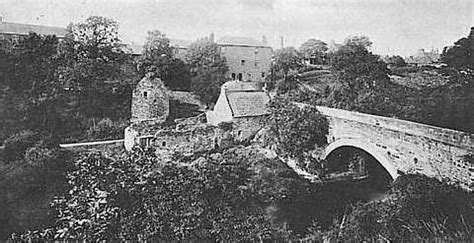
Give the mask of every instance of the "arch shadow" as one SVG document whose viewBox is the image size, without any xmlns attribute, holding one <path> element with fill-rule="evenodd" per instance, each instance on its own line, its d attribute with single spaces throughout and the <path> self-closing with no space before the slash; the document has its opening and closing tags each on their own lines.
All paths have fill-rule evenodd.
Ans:
<svg viewBox="0 0 474 243">
<path fill-rule="evenodd" d="M 394 181 L 399 175 L 396 168 L 392 164 L 388 158 L 379 152 L 376 147 L 362 141 L 354 139 L 339 139 L 334 142 L 330 144 L 326 147 L 325 152 L 324 158 L 327 158 L 329 154 L 338 148 L 345 146 L 349 146 L 357 148 L 362 150 L 366 152 L 377 160 L 385 169 Z"/>
</svg>

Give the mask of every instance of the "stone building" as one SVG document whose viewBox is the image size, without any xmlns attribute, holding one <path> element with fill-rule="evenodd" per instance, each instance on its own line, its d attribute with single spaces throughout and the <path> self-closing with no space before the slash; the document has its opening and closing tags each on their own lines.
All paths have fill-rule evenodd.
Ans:
<svg viewBox="0 0 474 243">
<path fill-rule="evenodd" d="M 131 125 L 125 129 L 125 146 L 128 151 L 136 144 L 148 144 L 150 139 L 154 132 L 162 126 L 160 125 L 167 120 L 169 113 L 169 96 L 168 91 L 160 79 L 149 76 L 145 77 L 137 84 L 132 93 L 131 116 Z"/>
<path fill-rule="evenodd" d="M 161 80 L 157 78 L 144 77 L 136 86 L 132 93 L 131 116 L 131 122 L 134 123 L 145 121 L 153 121 L 159 123 L 164 122 L 167 118 L 169 114 L 169 96 L 168 91 Z"/>
<path fill-rule="evenodd" d="M 273 53 L 272 48 L 268 45 L 265 37 L 263 36 L 261 41 L 246 37 L 234 37 L 224 36 L 215 43 L 220 47 L 221 56 L 224 58 L 229 69 L 226 74 L 227 80 L 252 81 L 264 81 L 269 74 L 271 65 L 271 61 Z M 174 47 L 174 57 L 184 60 L 189 47 L 192 42 L 187 40 L 175 39 L 170 39 L 170 45 Z M 129 47 L 134 55 L 141 55 L 144 46 L 131 44 Z M 212 33 L 208 39 L 214 43 L 214 36 Z"/>
<path fill-rule="evenodd" d="M 234 136 L 235 136 L 237 140 L 244 140 L 250 138 L 259 130 L 263 127 L 263 120 L 269 113 L 267 106 L 270 100 L 270 96 L 266 92 L 262 90 L 260 83 L 256 82 L 251 82 L 229 81 L 222 85 L 220 94 L 213 111 L 206 112 L 207 121 L 209 124 L 216 125 L 223 123 L 232 123 Z"/>
<path fill-rule="evenodd" d="M 272 53 L 272 48 L 267 45 L 265 36 L 260 42 L 251 38 L 241 37 L 226 37 L 228 36 L 219 39 L 217 43 L 221 49 L 221 54 L 225 59 L 229 69 L 226 76 L 231 80 L 248 81 L 264 81 L 269 74 L 271 65 Z"/>
</svg>

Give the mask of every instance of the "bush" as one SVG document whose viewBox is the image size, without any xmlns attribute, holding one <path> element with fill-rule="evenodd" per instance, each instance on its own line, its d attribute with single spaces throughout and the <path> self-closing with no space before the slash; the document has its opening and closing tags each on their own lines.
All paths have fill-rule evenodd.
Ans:
<svg viewBox="0 0 474 243">
<path fill-rule="evenodd" d="M 373 202 L 365 205 L 357 205 L 346 218 L 346 222 L 336 225 L 334 230 L 339 231 L 343 240 L 353 240 L 362 241 L 367 240 L 386 239 L 390 241 L 423 240 L 465 241 L 470 239 L 470 235 L 474 227 L 473 195 L 461 189 L 422 175 L 405 175 L 399 177 L 394 183 L 393 187 L 385 200 Z"/>
<path fill-rule="evenodd" d="M 118 139 L 123 137 L 123 132 L 127 125 L 127 122 L 123 121 L 117 121 L 115 122 L 108 118 L 104 118 L 97 123 L 97 125 L 90 127 L 87 131 L 87 136 L 89 140 L 96 140 L 101 139 L 99 140 L 112 139 Z"/>
<path fill-rule="evenodd" d="M 37 142 L 38 138 L 38 134 L 33 132 L 29 130 L 24 130 L 19 133 L 15 134 L 4 141 L 3 158 L 6 164 L 12 161 L 19 160 L 23 159 L 27 149 L 32 146 Z"/>
<path fill-rule="evenodd" d="M 314 149 L 315 145 L 322 146 L 328 142 L 326 136 L 328 133 L 329 125 L 327 119 L 317 111 L 317 109 L 309 106 L 305 107 L 298 107 L 286 100 L 278 99 L 274 99 L 269 106 L 272 113 L 268 120 L 268 124 L 276 135 L 278 148 L 286 155 L 293 157 L 302 158 L 304 153 Z"/>
</svg>

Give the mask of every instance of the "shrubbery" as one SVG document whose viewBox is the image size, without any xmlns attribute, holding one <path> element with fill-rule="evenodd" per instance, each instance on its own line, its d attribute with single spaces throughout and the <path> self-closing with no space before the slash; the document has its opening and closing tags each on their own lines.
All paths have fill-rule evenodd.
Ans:
<svg viewBox="0 0 474 243">
<path fill-rule="evenodd" d="M 291 103 L 288 100 L 276 99 L 269 104 L 272 113 L 268 120 L 268 123 L 275 134 L 278 148 L 286 155 L 293 157 L 301 158 L 305 152 L 312 150 L 317 146 L 324 146 L 327 142 L 326 134 L 328 134 L 329 126 L 327 119 L 323 115 L 319 113 L 315 107 L 308 106 L 304 107 L 299 107 Z"/>
<path fill-rule="evenodd" d="M 380 201 L 357 205 L 353 208 L 351 213 L 346 215 L 345 222 L 339 222 L 331 232 L 326 232 L 326 237 L 345 241 L 350 240 L 363 241 L 387 240 L 391 241 L 418 240 L 465 241 L 469 241 L 471 234 L 474 229 L 474 222 L 473 195 L 461 189 L 422 175 L 403 175 L 396 180 L 386 198 Z"/>
<path fill-rule="evenodd" d="M 20 160 L 24 158 L 26 150 L 34 145 L 37 141 L 39 137 L 37 133 L 27 130 L 25 130 L 13 135 L 5 140 L 3 144 L 4 146 L 3 155 L 3 159 L 5 163 L 9 163 L 16 160 Z"/>
</svg>

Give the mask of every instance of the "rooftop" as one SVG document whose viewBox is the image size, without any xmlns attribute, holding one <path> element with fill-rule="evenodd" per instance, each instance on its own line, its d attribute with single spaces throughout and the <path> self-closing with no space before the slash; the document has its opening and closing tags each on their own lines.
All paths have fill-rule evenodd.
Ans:
<svg viewBox="0 0 474 243">
<path fill-rule="evenodd" d="M 21 35 L 27 35 L 31 32 L 34 32 L 41 35 L 54 35 L 58 37 L 63 37 L 65 36 L 67 32 L 66 28 L 49 26 L 36 25 L 24 24 L 16 23 L 4 22 L 0 20 L 0 33 L 4 34 Z"/>
<path fill-rule="evenodd" d="M 217 44 L 222 45 L 228 45 L 247 46 L 260 46 L 258 47 L 264 46 L 268 46 L 262 42 L 249 37 L 244 37 L 226 36 L 222 36 L 217 42 Z"/>
<path fill-rule="evenodd" d="M 267 106 L 270 100 L 268 94 L 263 91 L 251 90 L 244 90 L 242 91 L 227 91 L 226 94 L 228 102 L 232 111 L 233 117 L 240 117 L 257 116 L 264 115 L 269 113 Z"/>
</svg>

